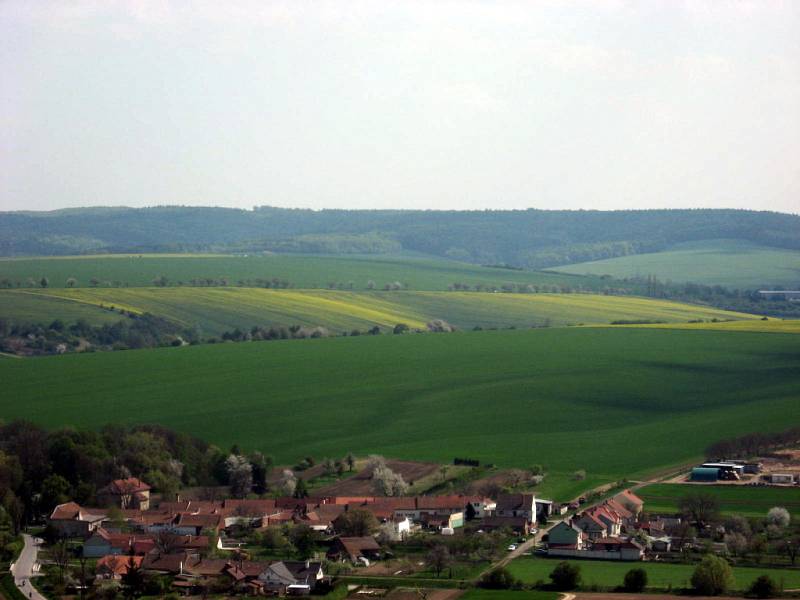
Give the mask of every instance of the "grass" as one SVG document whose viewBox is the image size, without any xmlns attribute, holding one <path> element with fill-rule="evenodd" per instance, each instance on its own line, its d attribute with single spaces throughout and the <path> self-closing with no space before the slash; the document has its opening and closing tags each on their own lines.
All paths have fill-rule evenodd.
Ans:
<svg viewBox="0 0 800 600">
<path fill-rule="evenodd" d="M 626 256 L 603 260 L 560 266 L 551 270 L 573 274 L 610 275 L 616 278 L 655 275 L 663 281 L 690 282 L 744 289 L 750 289 L 762 286 L 800 286 L 800 251 L 760 246 L 741 240 L 708 240 L 700 242 L 682 243 L 662 252 Z"/>
<path fill-rule="evenodd" d="M 168 318 L 187 326 L 197 324 L 204 333 L 215 334 L 238 327 L 249 328 L 255 325 L 323 325 L 335 331 L 363 330 L 377 325 L 388 329 L 401 322 L 412 328 L 424 329 L 427 322 L 441 318 L 460 328 L 498 328 L 595 323 L 605 324 L 622 319 L 642 319 L 677 323 L 700 319 L 747 319 L 763 325 L 755 316 L 663 300 L 590 294 L 537 294 L 407 291 L 385 292 L 361 292 L 314 290 L 273 290 L 250 288 L 106 288 L 27 290 L 0 290 L 0 306 L 7 306 L 6 316 L 20 320 L 38 313 L 41 320 L 49 320 L 60 313 L 54 302 L 63 302 L 65 312 L 87 315 L 94 310 L 98 319 L 108 319 L 113 313 L 98 311 L 96 307 L 123 309 L 137 313 L 148 312 Z"/>
<path fill-rule="evenodd" d="M 800 488 L 734 486 L 730 485 L 653 484 L 639 489 L 636 493 L 645 500 L 645 505 L 648 512 L 660 512 L 671 513 L 678 512 L 678 500 L 687 494 L 700 492 L 712 495 L 718 499 L 722 514 L 739 514 L 744 516 L 764 518 L 771 507 L 780 506 L 787 508 L 795 518 L 800 518 Z"/>
<path fill-rule="evenodd" d="M 670 587 L 674 589 L 690 587 L 690 581 L 695 565 L 645 562 L 629 562 L 586 560 L 569 561 L 580 566 L 583 587 L 595 585 L 606 588 L 620 586 L 626 572 L 633 568 L 644 568 L 648 574 L 648 587 L 662 589 Z M 735 582 L 735 590 L 744 591 L 759 575 L 767 574 L 786 589 L 800 588 L 800 568 L 781 568 L 733 567 Z M 522 557 L 510 563 L 509 568 L 512 574 L 526 583 L 534 583 L 540 580 L 549 582 L 549 575 L 558 563 L 560 559 Z"/>
<path fill-rule="evenodd" d="M 68 278 L 75 278 L 81 287 L 88 287 L 92 278 L 105 282 L 119 282 L 133 287 L 150 286 L 154 278 L 164 275 L 172 282 L 187 282 L 195 278 L 228 278 L 232 284 L 241 279 L 286 279 L 296 288 L 326 288 L 330 282 L 343 283 L 353 282 L 355 289 L 365 289 L 370 279 L 380 288 L 391 282 L 407 283 L 413 290 L 444 290 L 453 283 L 500 285 L 507 283 L 562 284 L 600 289 L 607 284 L 601 279 L 554 273 L 523 271 L 486 267 L 442 259 L 376 255 L 364 256 L 255 255 L 249 256 L 194 254 L 144 254 L 0 259 L 0 278 L 25 283 L 29 277 L 38 282 L 44 276 L 48 277 L 51 287 L 65 287 Z"/>
<path fill-rule="evenodd" d="M 0 419 L 26 418 L 49 427 L 155 422 L 200 436 L 224 448 L 235 444 L 272 454 L 279 463 L 290 464 L 304 456 L 341 456 L 350 450 L 360 455 L 378 453 L 397 458 L 450 462 L 456 455 L 507 466 L 545 465 L 550 474 L 539 489 L 541 495 L 563 500 L 596 483 L 634 477 L 701 457 L 705 447 L 721 438 L 757 431 L 781 430 L 800 417 L 797 377 L 800 340 L 796 335 L 621 328 L 573 328 L 563 329 L 369 337 L 211 345 L 0 361 L 4 392 L 0 398 Z M 587 470 L 587 481 L 573 482 L 569 475 L 579 468 Z"/>
</svg>

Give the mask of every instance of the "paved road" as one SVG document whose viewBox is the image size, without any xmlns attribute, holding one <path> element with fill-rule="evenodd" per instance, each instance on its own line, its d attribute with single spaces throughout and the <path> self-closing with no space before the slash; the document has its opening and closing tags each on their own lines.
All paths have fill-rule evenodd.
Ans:
<svg viewBox="0 0 800 600">
<path fill-rule="evenodd" d="M 43 595 L 38 592 L 30 582 L 30 578 L 37 575 L 39 566 L 37 561 L 38 549 L 41 542 L 38 538 L 34 538 L 27 534 L 22 534 L 24 541 L 24 547 L 18 559 L 11 568 L 13 574 L 16 586 L 25 597 L 34 600 L 47 600 Z"/>
<path fill-rule="evenodd" d="M 492 564 L 479 575 L 478 579 L 486 573 L 498 568 L 506 566 L 513 560 L 521 556 L 526 553 L 535 549 L 536 544 L 540 542 L 543 536 L 551 529 L 563 521 L 567 521 L 572 518 L 573 514 L 569 514 L 564 517 L 549 523 L 547 527 L 539 529 L 537 533 L 529 538 L 526 542 L 519 544 L 515 550 L 511 551 L 498 561 Z M 654 481 L 640 481 L 631 483 L 626 489 L 634 492 L 640 488 L 653 482 Z M 605 502 L 605 497 L 588 504 L 582 505 L 577 512 L 582 512 Z M 573 600 L 570 598 L 563 600 Z"/>
</svg>

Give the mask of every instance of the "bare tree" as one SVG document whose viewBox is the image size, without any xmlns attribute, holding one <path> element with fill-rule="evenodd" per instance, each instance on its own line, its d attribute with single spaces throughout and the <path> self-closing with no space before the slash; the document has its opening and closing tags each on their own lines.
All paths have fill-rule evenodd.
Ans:
<svg viewBox="0 0 800 600">
<path fill-rule="evenodd" d="M 449 551 L 447 547 L 443 545 L 436 545 L 426 556 L 425 563 L 436 575 L 438 578 L 442 571 L 450 566 L 452 559 Z"/>
<path fill-rule="evenodd" d="M 63 583 L 66 569 L 67 569 L 71 557 L 71 553 L 66 539 L 60 539 L 50 548 L 50 557 L 57 566 L 59 570 L 59 581 Z"/>
</svg>

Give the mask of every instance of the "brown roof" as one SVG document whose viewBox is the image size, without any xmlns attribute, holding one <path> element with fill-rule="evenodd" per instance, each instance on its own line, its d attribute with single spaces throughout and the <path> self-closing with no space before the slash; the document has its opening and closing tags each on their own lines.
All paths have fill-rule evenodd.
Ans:
<svg viewBox="0 0 800 600">
<path fill-rule="evenodd" d="M 529 509 L 535 504 L 535 497 L 531 494 L 501 494 L 497 500 L 497 510 L 512 510 Z"/>
<path fill-rule="evenodd" d="M 99 559 L 96 564 L 96 571 L 100 573 L 109 573 L 120 576 L 127 573 L 131 564 L 137 567 L 141 567 L 144 557 L 140 556 L 107 555 Z"/>
<path fill-rule="evenodd" d="M 193 527 L 217 529 L 222 526 L 222 516 L 214 514 L 201 514 L 179 513 L 177 520 L 176 525 L 182 527 Z"/>
<path fill-rule="evenodd" d="M 78 518 L 81 508 L 76 502 L 68 502 L 67 503 L 61 504 L 55 507 L 50 516 L 50 520 L 73 520 Z"/>
<path fill-rule="evenodd" d="M 336 538 L 341 545 L 351 558 L 356 558 L 365 551 L 380 551 L 380 546 L 374 538 L 367 536 L 365 537 L 342 537 Z"/>
<path fill-rule="evenodd" d="M 137 478 L 131 477 L 124 479 L 118 479 L 111 482 L 103 491 L 117 495 L 122 495 L 133 494 L 139 492 L 144 492 L 152 489 L 149 485 Z"/>
<path fill-rule="evenodd" d="M 55 507 L 50 516 L 50 520 L 68 520 L 97 521 L 102 520 L 106 515 L 106 511 L 102 509 L 86 509 L 74 502 L 68 502 Z"/>
</svg>

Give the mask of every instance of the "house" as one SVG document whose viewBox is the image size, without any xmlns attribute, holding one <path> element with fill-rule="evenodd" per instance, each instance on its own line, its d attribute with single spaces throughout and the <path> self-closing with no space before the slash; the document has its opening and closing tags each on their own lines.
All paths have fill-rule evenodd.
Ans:
<svg viewBox="0 0 800 600">
<path fill-rule="evenodd" d="M 346 562 L 344 561 L 349 561 L 357 565 L 360 559 L 375 560 L 380 559 L 380 545 L 371 537 L 338 537 L 334 539 L 327 555 L 330 560 Z"/>
<path fill-rule="evenodd" d="M 113 481 L 99 491 L 97 497 L 100 504 L 106 506 L 116 506 L 123 509 L 134 508 L 132 509 L 148 510 L 150 501 L 150 486 L 137 478 L 130 477 L 125 479 L 118 479 Z"/>
<path fill-rule="evenodd" d="M 585 511 L 606 525 L 606 534 L 609 536 L 618 536 L 621 534 L 622 526 L 622 519 L 620 515 L 609 506 L 607 504 L 603 504 Z"/>
<path fill-rule="evenodd" d="M 525 536 L 529 535 L 531 528 L 531 524 L 527 517 L 521 516 L 517 517 L 509 516 L 486 516 L 480 522 L 480 528 L 486 531 L 492 531 L 508 529 L 515 533 L 513 534 Z"/>
<path fill-rule="evenodd" d="M 174 518 L 170 531 L 178 534 L 199 536 L 203 531 L 208 530 L 218 534 L 224 525 L 224 518 L 219 514 L 197 514 L 181 513 Z"/>
<path fill-rule="evenodd" d="M 109 555 L 101 557 L 97 562 L 95 569 L 97 579 L 106 580 L 120 580 L 123 576 L 127 574 L 131 567 L 136 568 L 141 568 L 144 557 L 140 556 L 130 556 Z"/>
<path fill-rule="evenodd" d="M 153 536 L 143 535 L 135 535 L 124 533 L 112 533 L 99 526 L 83 544 L 83 556 L 89 558 L 97 558 L 110 555 L 144 555 L 153 550 L 156 544 Z"/>
<path fill-rule="evenodd" d="M 431 513 L 423 512 L 420 516 L 420 522 L 425 528 L 440 531 L 444 529 L 453 529 L 463 527 L 464 523 L 464 516 L 462 512 L 452 513 Z"/>
<path fill-rule="evenodd" d="M 639 543 L 632 540 L 626 540 L 616 537 L 608 537 L 595 540 L 591 543 L 592 553 L 605 552 L 609 559 L 613 559 L 626 561 L 641 560 L 644 555 L 644 548 Z"/>
<path fill-rule="evenodd" d="M 311 593 L 324 578 L 324 574 L 321 563 L 308 561 L 283 561 L 270 564 L 257 578 L 266 591 L 282 595 L 286 594 Z"/>
<path fill-rule="evenodd" d="M 410 535 L 412 522 L 406 517 L 397 517 L 383 520 L 380 525 L 381 532 L 391 541 L 403 541 Z"/>
<path fill-rule="evenodd" d="M 579 550 L 583 548 L 584 535 L 583 531 L 575 525 L 562 521 L 550 529 L 548 533 L 548 548 L 566 548 Z"/>
<path fill-rule="evenodd" d="M 535 523 L 537 520 L 537 505 L 535 496 L 532 494 L 502 494 L 497 498 L 496 507 L 493 516 L 500 517 L 523 517 L 530 523 Z"/>
<path fill-rule="evenodd" d="M 613 497 L 613 500 L 631 512 L 636 518 L 643 510 L 644 501 L 635 494 L 629 490 L 625 490 Z"/>
<path fill-rule="evenodd" d="M 61 537 L 76 537 L 87 538 L 98 528 L 107 517 L 106 512 L 98 509 L 86 509 L 74 502 L 68 502 L 55 507 L 47 520 L 49 526 L 53 528 Z"/>
<path fill-rule="evenodd" d="M 595 540 L 608 536 L 608 527 L 601 519 L 590 512 L 585 512 L 571 520 L 573 524 L 586 534 L 589 540 Z"/>
</svg>

